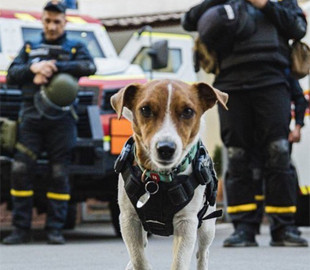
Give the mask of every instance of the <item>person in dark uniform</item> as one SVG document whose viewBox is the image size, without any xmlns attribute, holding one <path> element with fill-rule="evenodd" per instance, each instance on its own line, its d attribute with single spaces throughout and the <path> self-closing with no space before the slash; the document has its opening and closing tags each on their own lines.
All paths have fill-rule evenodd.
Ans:
<svg viewBox="0 0 310 270">
<path fill-rule="evenodd" d="M 308 102 L 303 94 L 303 90 L 297 80 L 288 74 L 288 80 L 290 85 L 291 99 L 293 107 L 293 116 L 295 120 L 294 128 L 290 130 L 288 139 L 290 144 L 290 155 L 292 152 L 293 144 L 300 142 L 301 138 L 301 130 L 304 125 L 304 118 L 306 110 L 308 106 Z M 255 193 L 255 198 L 257 206 L 256 215 L 257 213 L 255 222 L 257 227 L 257 232 L 259 233 L 259 229 L 263 218 L 264 212 L 264 190 L 263 167 L 263 163 L 260 151 L 257 148 L 256 151 L 253 151 L 252 165 L 252 169 Z M 290 169 L 293 176 L 295 180 L 295 183 L 298 187 L 298 175 L 295 166 L 291 160 Z M 301 233 L 296 226 L 291 226 L 290 230 L 299 234 Z M 297 193 L 300 191 L 297 191 L 296 195 L 297 197 Z M 289 73 L 289 70 L 286 71 Z M 259 138 L 256 139 L 259 141 Z"/>
<path fill-rule="evenodd" d="M 288 40 L 293 39 L 299 40 L 305 35 L 307 28 L 306 18 L 295 0 L 270 1 L 266 0 L 229 1 L 217 0 L 206 0 L 185 13 L 182 23 L 184 29 L 190 31 L 197 31 L 202 39 L 210 49 L 215 50 L 220 72 L 215 76 L 214 87 L 229 94 L 228 111 L 219 109 L 221 132 L 221 138 L 228 151 L 228 167 L 225 178 L 225 185 L 227 197 L 227 211 L 234 225 L 235 232 L 223 242 L 225 247 L 251 246 L 258 246 L 255 239 L 257 214 L 257 207 L 250 163 L 254 149 L 259 149 L 262 155 L 265 184 L 265 205 L 264 209 L 270 219 L 271 240 L 270 245 L 275 246 L 308 246 L 307 241 L 290 229 L 294 224 L 294 215 L 296 211 L 296 185 L 290 167 L 290 155 L 288 138 L 289 134 L 290 110 L 290 88 L 286 72 L 290 65 L 290 50 Z M 232 30 L 225 31 L 228 35 L 223 35 L 224 31 L 218 31 L 216 23 L 226 30 L 229 26 Z M 208 30 L 208 36 L 203 30 Z"/>
<path fill-rule="evenodd" d="M 76 126 L 76 120 L 72 109 L 65 111 L 60 111 L 58 115 L 49 115 L 39 110 L 42 100 L 40 88 L 50 82 L 55 75 L 63 73 L 69 74 L 76 78 L 90 75 L 95 73 L 96 69 L 94 62 L 87 49 L 81 42 L 67 39 L 65 31 L 66 20 L 65 15 L 65 7 L 59 1 L 50 1 L 45 5 L 42 16 L 43 30 L 41 42 L 26 42 L 8 70 L 7 80 L 8 84 L 18 85 L 23 92 L 23 101 L 20 116 L 18 144 L 21 146 L 15 154 L 11 177 L 11 192 L 13 204 L 13 233 L 2 240 L 4 244 L 17 244 L 29 242 L 31 238 L 31 226 L 33 199 L 33 179 L 37 156 L 44 150 L 48 153 L 51 170 L 51 182 L 47 193 L 48 207 L 46 225 L 48 244 L 64 244 L 65 240 L 61 231 L 65 223 L 70 192 L 67 167 L 71 159 L 71 151 L 75 145 L 77 133 Z"/>
<path fill-rule="evenodd" d="M 293 104 L 293 116 L 295 120 L 294 129 L 290 130 L 288 139 L 290 144 L 290 155 L 294 144 L 300 142 L 301 138 L 301 130 L 304 125 L 304 117 L 305 113 L 308 103 L 303 93 L 303 91 L 298 81 L 292 77 L 293 76 L 288 75 L 288 80 L 290 84 L 291 100 Z M 258 229 L 261 222 L 264 214 L 263 207 L 264 203 L 263 172 L 263 163 L 260 151 L 257 148 L 256 151 L 253 151 L 252 166 L 252 170 L 254 183 L 254 187 L 256 191 L 255 198 L 257 202 L 257 218 L 256 222 Z M 298 178 L 297 174 L 296 169 L 293 163 L 291 161 L 290 168 L 292 173 L 295 177 L 295 183 L 298 184 Z M 294 229 L 293 225 L 291 229 Z M 259 141 L 259 138 L 256 139 Z"/>
</svg>

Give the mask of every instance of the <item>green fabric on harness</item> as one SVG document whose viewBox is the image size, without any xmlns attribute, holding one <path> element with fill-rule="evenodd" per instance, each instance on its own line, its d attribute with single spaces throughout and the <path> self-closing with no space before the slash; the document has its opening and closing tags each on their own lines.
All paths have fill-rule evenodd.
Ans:
<svg viewBox="0 0 310 270">
<path fill-rule="evenodd" d="M 173 179 L 175 174 L 178 174 L 184 172 L 190 164 L 191 164 L 195 157 L 198 149 L 198 144 L 195 144 L 190 150 L 189 152 L 184 158 L 181 163 L 178 167 L 174 169 L 172 173 L 170 172 L 159 171 L 145 170 L 143 166 L 139 164 L 137 159 L 135 155 L 135 159 L 137 162 L 140 168 L 143 172 L 145 171 L 145 176 L 155 181 L 170 182 L 172 182 Z M 135 148 L 134 150 L 133 149 L 134 153 L 135 154 Z"/>
</svg>

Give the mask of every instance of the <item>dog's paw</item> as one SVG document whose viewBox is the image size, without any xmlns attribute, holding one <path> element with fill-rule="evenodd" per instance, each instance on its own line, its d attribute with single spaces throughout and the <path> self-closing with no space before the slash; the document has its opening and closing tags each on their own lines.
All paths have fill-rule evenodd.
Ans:
<svg viewBox="0 0 310 270">
<path fill-rule="evenodd" d="M 129 263 L 127 265 L 125 270 L 136 270 L 132 267 L 134 266 L 132 264 L 130 260 Z M 148 270 L 152 270 L 152 267 L 148 265 L 147 267 L 142 266 L 140 267 L 143 267 L 138 269 Z"/>
<path fill-rule="evenodd" d="M 125 270 L 134 270 L 133 266 L 130 260 L 127 265 Z"/>
</svg>

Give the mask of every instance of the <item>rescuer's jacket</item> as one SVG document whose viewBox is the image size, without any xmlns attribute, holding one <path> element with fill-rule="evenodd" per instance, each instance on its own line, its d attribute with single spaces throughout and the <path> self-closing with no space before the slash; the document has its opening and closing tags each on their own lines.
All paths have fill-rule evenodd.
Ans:
<svg viewBox="0 0 310 270">
<path fill-rule="evenodd" d="M 33 42 L 27 41 L 19 53 L 10 66 L 8 70 L 7 80 L 8 84 L 17 86 L 23 93 L 23 99 L 28 106 L 33 104 L 33 97 L 36 92 L 40 90 L 40 86 L 33 83 L 34 74 L 29 70 L 32 63 L 44 60 L 56 60 L 56 66 L 58 70 L 58 73 L 67 73 L 77 78 L 94 74 L 96 70 L 96 67 L 93 60 L 84 44 L 75 40 L 70 40 L 66 38 L 66 33 L 53 42 L 46 41 L 43 33 L 40 42 Z"/>
<path fill-rule="evenodd" d="M 232 46 L 226 46 L 224 51 L 220 43 L 223 38 L 221 36 L 222 32 L 218 31 L 216 35 L 218 47 L 217 55 L 220 71 L 215 80 L 214 86 L 222 90 L 228 91 L 255 88 L 270 85 L 282 83 L 288 83 L 284 71 L 290 64 L 290 50 L 288 42 L 291 39 L 300 39 L 305 35 L 307 27 L 305 16 L 295 0 L 283 0 L 281 1 L 268 1 L 265 7 L 258 9 L 247 3 L 244 12 L 248 12 L 255 23 L 255 30 L 246 37 L 239 38 L 237 30 L 234 36 L 230 36 L 228 41 L 226 37 L 226 42 Z M 226 1 L 212 0 L 207 0 L 190 9 L 184 16 L 182 23 L 185 30 L 192 31 L 197 31 L 199 26 L 209 24 L 208 18 L 203 16 L 204 12 L 215 6 L 228 5 L 233 6 L 233 3 L 241 0 L 230 0 Z M 242 17 L 232 17 L 226 7 L 222 20 L 218 19 L 217 22 L 221 26 L 226 23 L 224 19 L 229 20 L 237 19 Z M 229 24 L 228 27 L 236 26 L 233 24 Z M 215 26 L 209 28 L 213 31 Z M 201 18 L 204 22 L 199 21 Z M 209 33 L 202 33 L 206 35 Z"/>
</svg>

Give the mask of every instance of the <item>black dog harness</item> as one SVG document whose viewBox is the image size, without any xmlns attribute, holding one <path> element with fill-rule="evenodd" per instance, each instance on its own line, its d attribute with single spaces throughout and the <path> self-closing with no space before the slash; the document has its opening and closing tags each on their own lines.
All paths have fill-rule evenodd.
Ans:
<svg viewBox="0 0 310 270">
<path fill-rule="evenodd" d="M 218 217 L 222 215 L 222 210 L 216 211 L 205 217 L 204 217 L 209 205 L 213 206 L 215 204 L 217 189 L 217 180 L 212 161 L 201 141 L 192 149 L 192 153 L 186 156 L 181 165 L 187 162 L 193 166 L 193 172 L 189 175 L 179 173 L 185 170 L 180 166 L 171 173 L 164 177 L 157 175 L 153 172 L 151 173 L 144 171 L 137 165 L 135 165 L 134 141 L 132 136 L 126 143 L 120 155 L 116 160 L 114 168 L 117 173 L 121 173 L 124 180 L 124 184 L 126 192 L 131 202 L 135 208 L 142 223 L 145 231 L 162 236 L 168 236 L 173 234 L 173 219 L 174 215 L 188 204 L 193 197 L 195 189 L 200 185 L 205 185 L 205 202 L 203 208 L 198 212 L 199 228 L 203 220 Z M 169 178 L 169 182 L 164 180 Z"/>
</svg>

